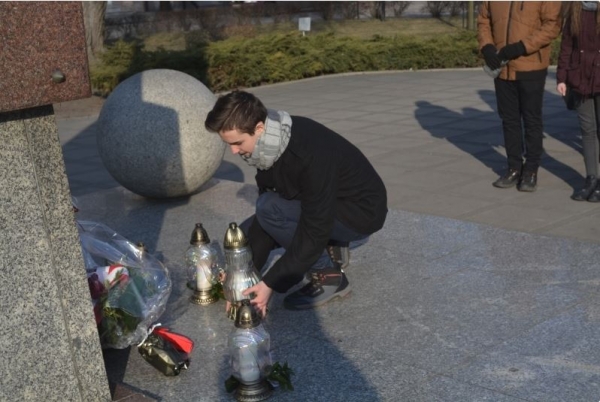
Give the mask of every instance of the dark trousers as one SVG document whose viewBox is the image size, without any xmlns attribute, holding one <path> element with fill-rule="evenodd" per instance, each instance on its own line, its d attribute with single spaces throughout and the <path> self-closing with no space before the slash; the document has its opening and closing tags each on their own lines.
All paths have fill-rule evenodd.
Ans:
<svg viewBox="0 0 600 402">
<path fill-rule="evenodd" d="M 287 249 L 291 244 L 300 218 L 301 210 L 301 202 L 297 200 L 288 200 L 281 197 L 278 193 L 272 192 L 266 192 L 260 195 L 256 203 L 256 214 L 245 220 L 240 226 L 245 233 L 249 233 L 249 228 L 253 220 L 257 219 L 262 229 L 281 247 Z M 339 243 L 345 243 L 364 239 L 369 236 L 359 233 L 348 227 L 336 219 L 329 237 L 331 241 Z M 313 266 L 314 269 L 323 268 L 330 265 L 329 257 L 325 250 L 321 256 Z"/>
<path fill-rule="evenodd" d="M 520 171 L 537 172 L 543 151 L 543 133 L 542 110 L 545 79 L 508 81 L 499 79 L 494 79 L 498 111 L 500 117 L 502 121 L 508 168 Z M 526 160 L 523 164 L 523 155 Z"/>
<path fill-rule="evenodd" d="M 583 153 L 586 172 L 586 176 L 593 176 L 598 177 L 599 146 L 600 132 L 600 126 L 599 122 L 600 114 L 600 96 L 596 96 L 586 99 L 577 106 L 577 111 L 581 129 L 582 139 Z"/>
</svg>

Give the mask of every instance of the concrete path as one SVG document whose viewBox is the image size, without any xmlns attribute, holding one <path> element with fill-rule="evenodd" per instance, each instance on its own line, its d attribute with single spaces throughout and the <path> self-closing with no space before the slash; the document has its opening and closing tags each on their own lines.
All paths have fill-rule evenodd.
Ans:
<svg viewBox="0 0 600 402">
<path fill-rule="evenodd" d="M 281 295 L 275 296 L 267 323 L 276 360 L 289 362 L 296 372 L 294 393 L 275 392 L 278 401 L 600 401 L 600 313 L 597 287 L 600 282 L 599 205 L 569 200 L 570 193 L 583 181 L 583 167 L 576 115 L 567 111 L 554 89 L 554 76 L 550 73 L 545 98 L 545 154 L 539 176 L 539 190 L 532 195 L 490 186 L 506 165 L 499 117 L 495 111 L 493 83 L 480 69 L 341 75 L 250 89 L 269 106 L 317 119 L 349 138 L 369 157 L 388 187 L 390 212 L 385 227 L 365 244 L 354 245 L 348 276 L 354 291 L 349 298 L 309 312 L 288 312 L 281 307 Z M 95 122 L 102 100 L 96 98 L 55 105 L 69 182 L 80 205 L 80 218 L 102 221 L 133 241 L 142 241 L 169 266 L 174 286 L 163 322 L 197 340 L 191 368 L 177 378 L 166 378 L 144 362 L 135 351 L 107 351 L 108 378 L 161 401 L 199 401 L 232 400 L 223 390 L 222 381 L 228 376 L 225 342 L 232 325 L 224 318 L 222 303 L 203 309 L 189 304 L 182 258 L 195 220 L 204 222 L 212 239 L 221 242 L 228 222 L 250 215 L 256 195 L 252 170 L 228 153 L 214 179 L 199 193 L 181 200 L 149 201 L 122 188 L 105 171 L 95 148 Z"/>
<path fill-rule="evenodd" d="M 370 159 L 386 183 L 390 208 L 453 218 L 521 231 L 600 242 L 600 204 L 572 201 L 569 197 L 583 182 L 585 172 L 581 152 L 581 141 L 576 113 L 566 110 L 555 89 L 553 72 L 548 78 L 544 107 L 545 137 L 544 146 L 546 151 L 539 174 L 539 189 L 533 194 L 520 193 L 516 189 L 500 190 L 490 185 L 506 167 L 501 124 L 496 111 L 493 83 L 481 70 L 468 70 L 383 73 L 326 77 L 250 89 L 268 106 L 311 117 L 333 128 L 357 145 Z M 73 193 L 78 194 L 93 188 L 109 188 L 117 185 L 105 171 L 93 146 L 84 152 L 69 152 L 80 144 L 94 145 L 95 137 L 93 124 L 102 104 L 101 98 L 94 98 L 72 104 L 56 105 L 56 111 Z M 245 183 L 254 183 L 254 172 L 238 158 L 227 151 L 222 166 L 214 177 Z M 76 135 L 75 142 L 67 142 Z"/>
</svg>

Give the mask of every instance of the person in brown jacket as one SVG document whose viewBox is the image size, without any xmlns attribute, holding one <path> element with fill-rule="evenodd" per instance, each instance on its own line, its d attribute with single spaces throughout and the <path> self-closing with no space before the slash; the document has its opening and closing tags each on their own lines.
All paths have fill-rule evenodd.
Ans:
<svg viewBox="0 0 600 402">
<path fill-rule="evenodd" d="M 583 188 L 575 191 L 571 198 L 578 201 L 600 202 L 600 188 L 598 177 L 600 125 L 597 120 L 600 115 L 600 75 L 596 78 L 596 71 L 600 62 L 600 15 L 597 1 L 564 2 L 565 27 L 563 31 L 557 71 L 557 91 L 565 97 L 568 85 L 578 101 L 575 105 L 581 127 L 583 155 L 586 173 L 586 178 Z"/>
<path fill-rule="evenodd" d="M 484 1 L 480 7 L 477 21 L 479 47 L 487 65 L 492 70 L 500 70 L 499 76 L 494 80 L 498 112 L 502 122 L 508 167 L 507 172 L 492 184 L 499 188 L 509 188 L 515 186 L 521 191 L 533 192 L 537 188 L 537 173 L 543 151 L 542 141 L 543 137 L 542 108 L 545 82 L 550 59 L 550 43 L 559 35 L 561 26 L 561 2 L 544 1 L 494 2 Z"/>
</svg>

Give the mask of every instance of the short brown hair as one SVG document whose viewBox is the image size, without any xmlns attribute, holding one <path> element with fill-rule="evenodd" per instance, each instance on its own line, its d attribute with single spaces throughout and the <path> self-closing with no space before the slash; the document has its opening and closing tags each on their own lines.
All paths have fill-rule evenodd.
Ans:
<svg viewBox="0 0 600 402">
<path fill-rule="evenodd" d="M 259 99 L 252 94 L 247 92 L 236 90 L 226 95 L 219 97 L 213 108 L 208 114 L 205 121 L 205 128 L 209 131 L 218 133 L 224 130 L 232 130 L 237 129 L 243 133 L 247 133 L 253 135 L 256 125 L 260 122 L 265 122 L 267 115 L 267 109 Z"/>
</svg>

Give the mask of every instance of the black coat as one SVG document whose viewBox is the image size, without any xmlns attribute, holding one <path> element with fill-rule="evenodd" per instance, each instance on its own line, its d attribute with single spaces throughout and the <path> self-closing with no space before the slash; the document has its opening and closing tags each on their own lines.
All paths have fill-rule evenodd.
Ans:
<svg viewBox="0 0 600 402">
<path fill-rule="evenodd" d="M 381 179 L 365 156 L 355 146 L 338 134 L 319 123 L 304 117 L 292 116 L 291 136 L 287 148 L 270 169 L 257 171 L 256 181 L 260 191 L 277 191 L 284 199 L 301 200 L 301 216 L 291 246 L 262 279 L 273 290 L 283 293 L 299 282 L 325 249 L 336 218 L 345 225 L 359 233 L 370 234 L 382 228 L 387 212 L 387 197 L 385 187 Z M 276 245 L 274 241 L 260 226 L 255 218 L 249 230 L 248 236 L 255 264 L 259 270 L 266 263 L 269 253 Z"/>
</svg>

